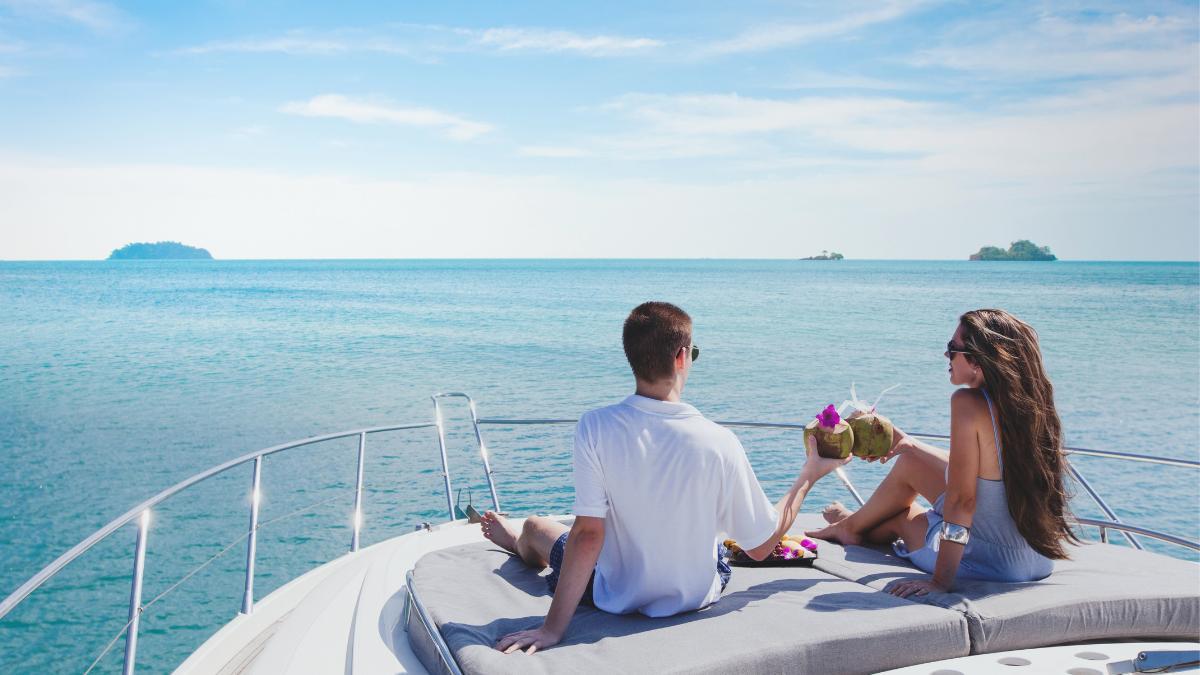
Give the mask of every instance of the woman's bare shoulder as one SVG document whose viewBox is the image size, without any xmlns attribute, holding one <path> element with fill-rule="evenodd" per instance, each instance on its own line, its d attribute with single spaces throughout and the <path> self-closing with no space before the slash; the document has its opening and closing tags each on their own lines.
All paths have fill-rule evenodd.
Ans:
<svg viewBox="0 0 1200 675">
<path fill-rule="evenodd" d="M 978 421 L 988 417 L 987 402 L 981 391 L 973 388 L 965 387 L 956 390 L 951 396 L 951 411 L 953 416 L 962 416 L 964 420 Z"/>
</svg>

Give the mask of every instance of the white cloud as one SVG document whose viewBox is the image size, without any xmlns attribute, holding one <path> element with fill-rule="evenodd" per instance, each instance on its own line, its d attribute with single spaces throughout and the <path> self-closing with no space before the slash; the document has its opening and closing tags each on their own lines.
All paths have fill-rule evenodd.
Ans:
<svg viewBox="0 0 1200 675">
<path fill-rule="evenodd" d="M 174 53 L 199 55 L 214 53 L 279 53 L 291 55 L 312 55 L 323 56 L 344 54 L 354 52 L 370 52 L 387 54 L 406 55 L 412 53 L 408 46 L 383 37 L 363 35 L 354 36 L 344 33 L 324 35 L 317 35 L 302 31 L 292 31 L 282 36 L 261 38 L 249 38 L 225 41 L 217 41 L 179 49 Z"/>
<path fill-rule="evenodd" d="M 784 82 L 772 86 L 776 89 L 791 90 L 839 89 L 865 91 L 884 91 L 929 90 L 935 87 L 929 82 L 916 83 L 897 79 L 890 80 L 873 77 L 813 71 L 809 70 L 797 73 L 786 78 Z"/>
<path fill-rule="evenodd" d="M 1118 13 L 1098 19 L 1072 20 L 1052 15 L 1041 16 L 1029 23 L 1005 24 L 999 32 L 990 24 L 966 23 L 953 32 L 947 44 L 918 52 L 910 61 L 914 66 L 941 67 L 989 75 L 1027 80 L 1068 77 L 1100 77 L 1155 73 L 1176 72 L 1193 68 L 1197 58 L 1196 23 L 1177 17 L 1161 17 L 1154 15 L 1138 18 Z"/>
<path fill-rule="evenodd" d="M 572 52 L 590 56 L 609 56 L 641 52 L 662 46 L 664 42 L 648 38 L 637 38 L 603 35 L 583 35 L 568 31 L 531 28 L 492 28 L 478 33 L 477 41 L 478 45 L 505 51 Z"/>
<path fill-rule="evenodd" d="M 648 161 L 728 157 L 746 153 L 751 146 L 743 140 L 663 134 L 659 133 L 634 132 L 622 134 L 581 139 L 576 146 L 526 146 L 519 149 L 519 154 L 523 156 L 565 159 L 583 159 L 587 158 L 622 161 Z"/>
<path fill-rule="evenodd" d="M 810 97 L 793 100 L 780 100 L 744 97 L 736 94 L 664 95 L 624 95 L 606 107 L 652 125 L 655 130 L 666 133 L 696 135 L 702 134 L 731 135 L 789 131 L 810 131 L 832 125 L 881 122 L 928 109 L 928 105 L 896 98 L 880 97 Z"/>
<path fill-rule="evenodd" d="M 105 33 L 121 32 L 131 25 L 127 16 L 115 7 L 109 4 L 92 0 L 0 0 L 0 6 L 6 7 L 16 14 L 39 18 L 49 18 L 70 21 L 84 26 L 96 32 Z"/>
<path fill-rule="evenodd" d="M 278 36 L 253 37 L 215 41 L 174 50 L 176 54 L 197 55 L 217 53 L 277 53 L 293 55 L 333 56 L 351 53 L 374 53 L 426 58 L 444 53 L 476 50 L 510 52 L 571 53 L 594 57 L 617 56 L 644 52 L 663 46 L 663 42 L 652 38 L 583 34 L 570 31 L 527 27 L 510 27 L 483 29 L 471 29 L 432 25 L 398 24 L 389 31 L 376 29 L 347 29 L 321 32 L 305 30 L 294 30 Z"/>
<path fill-rule="evenodd" d="M 1200 170 L 1195 150 L 1200 143 L 1195 76 L 1175 76 L 1161 79 L 1129 80 L 984 111 L 972 110 L 949 102 L 915 102 L 896 97 L 814 96 L 782 100 L 726 95 L 626 95 L 602 107 L 638 123 L 634 131 L 573 141 L 585 156 L 609 159 L 652 160 L 722 156 L 721 171 L 753 176 L 773 170 L 813 173 L 832 166 L 862 174 L 891 175 L 901 173 L 988 184 L 1011 182 L 1068 190 L 1081 183 L 1105 185 L 1116 195 L 1165 180 L 1163 176 Z"/>
<path fill-rule="evenodd" d="M 518 149 L 518 154 L 522 156 L 532 157 L 555 158 L 577 158 L 588 157 L 594 154 L 589 151 L 579 147 L 563 146 L 553 146 L 538 145 L 534 146 L 523 146 Z"/>
<path fill-rule="evenodd" d="M 870 26 L 899 19 L 929 4 L 928 0 L 893 0 L 869 5 L 867 9 L 850 12 L 830 19 L 801 22 L 787 21 L 768 24 L 745 31 L 731 38 L 717 42 L 703 49 L 702 53 L 715 54 L 726 54 L 763 51 L 794 46 L 821 40 L 848 35 Z"/>
<path fill-rule="evenodd" d="M 339 94 L 322 94 L 305 101 L 285 103 L 279 110 L 284 113 L 311 117 L 337 118 L 361 124 L 389 124 L 405 126 L 430 127 L 439 129 L 452 139 L 461 141 L 470 140 L 493 130 L 491 125 L 473 121 L 432 109 L 415 107 L 397 107 L 371 101 L 355 100 Z"/>
</svg>

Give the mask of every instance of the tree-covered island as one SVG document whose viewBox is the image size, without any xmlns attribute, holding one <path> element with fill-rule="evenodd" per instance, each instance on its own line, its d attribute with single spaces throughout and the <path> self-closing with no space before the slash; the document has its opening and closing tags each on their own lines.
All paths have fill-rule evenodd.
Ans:
<svg viewBox="0 0 1200 675">
<path fill-rule="evenodd" d="M 969 260 L 994 261 L 1053 261 L 1058 259 L 1047 246 L 1040 247 L 1028 240 L 1020 240 L 1012 243 L 1007 251 L 1001 248 L 993 246 L 982 247 L 978 252 L 969 256 Z"/>
<path fill-rule="evenodd" d="M 197 259 L 212 260 L 212 256 L 207 249 L 188 246 L 178 242 L 165 241 L 153 243 L 130 243 L 121 248 L 112 251 L 107 260 L 164 260 Z"/>
<path fill-rule="evenodd" d="M 840 260 L 845 259 L 843 255 L 837 252 L 831 252 L 823 250 L 820 255 L 802 258 L 799 260 Z"/>
</svg>

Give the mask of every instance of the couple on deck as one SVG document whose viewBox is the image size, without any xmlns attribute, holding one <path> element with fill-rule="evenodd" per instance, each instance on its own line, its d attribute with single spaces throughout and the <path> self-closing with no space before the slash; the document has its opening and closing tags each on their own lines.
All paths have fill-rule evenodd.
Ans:
<svg viewBox="0 0 1200 675">
<path fill-rule="evenodd" d="M 721 543 L 725 535 L 738 541 L 751 559 L 765 560 L 794 522 L 806 495 L 818 480 L 850 459 L 825 459 L 808 446 L 805 463 L 788 493 L 774 506 L 765 495 L 736 436 L 679 399 L 700 349 L 693 344 L 690 315 L 670 303 L 647 302 L 634 309 L 624 323 L 623 346 L 636 380 L 636 392 L 618 404 L 587 412 L 577 424 L 574 445 L 575 521 L 570 528 L 548 518 L 530 517 L 519 530 L 497 513 L 486 512 L 481 525 L 485 536 L 537 569 L 552 568 L 546 579 L 554 599 L 542 626 L 501 637 L 495 648 L 510 653 L 524 648 L 529 654 L 560 643 L 580 602 L 608 612 L 666 616 L 702 608 L 718 600 L 731 575 Z M 823 512 L 829 526 L 808 536 L 844 543 L 887 544 L 933 577 L 899 582 L 888 590 L 902 597 L 949 590 L 957 578 L 1028 582 L 1049 576 L 1055 559 L 1066 558 L 1063 542 L 1076 540 L 1068 524 L 1060 425 L 1033 328 L 1002 310 L 984 309 L 965 313 L 946 348 L 951 383 L 964 386 L 951 396 L 951 442 L 949 452 L 912 439 L 897 429 L 889 452 L 881 461 L 897 459 L 891 471 L 865 505 L 853 514 L 836 502 Z M 929 511 L 916 504 L 918 494 L 934 505 Z"/>
</svg>

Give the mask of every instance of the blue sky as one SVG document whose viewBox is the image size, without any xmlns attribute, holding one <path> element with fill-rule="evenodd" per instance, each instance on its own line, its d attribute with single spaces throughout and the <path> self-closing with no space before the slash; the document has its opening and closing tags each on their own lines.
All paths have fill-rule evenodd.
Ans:
<svg viewBox="0 0 1200 675">
<path fill-rule="evenodd" d="M 223 258 L 407 257 L 799 257 L 832 248 L 855 258 L 961 258 L 984 245 L 1031 238 L 1072 259 L 1200 259 L 1200 19 L 1196 3 L 1006 3 L 910 1 L 855 3 L 302 3 L 222 1 L 191 3 L 0 0 L 0 259 L 94 259 L 129 241 L 175 239 L 207 247 Z"/>
</svg>

